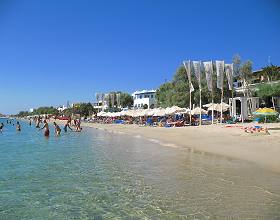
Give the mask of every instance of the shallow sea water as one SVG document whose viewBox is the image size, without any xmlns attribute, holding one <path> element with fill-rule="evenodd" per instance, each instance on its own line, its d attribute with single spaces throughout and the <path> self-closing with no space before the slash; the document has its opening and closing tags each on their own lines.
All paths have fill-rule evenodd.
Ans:
<svg viewBox="0 0 280 220">
<path fill-rule="evenodd" d="M 280 219 L 280 174 L 265 170 L 253 164 L 246 162 L 194 151 L 184 148 L 176 148 L 167 144 L 163 146 L 155 141 L 145 140 L 138 136 L 134 137 L 123 134 L 117 134 L 103 130 L 84 128 L 83 133 L 68 132 L 54 138 L 52 129 L 50 138 L 44 138 L 42 131 L 37 131 L 34 126 L 31 127 L 22 121 L 22 132 L 16 132 L 14 126 L 5 124 L 4 130 L 0 137 L 0 219 L 91 219 L 205 219 Z"/>
</svg>

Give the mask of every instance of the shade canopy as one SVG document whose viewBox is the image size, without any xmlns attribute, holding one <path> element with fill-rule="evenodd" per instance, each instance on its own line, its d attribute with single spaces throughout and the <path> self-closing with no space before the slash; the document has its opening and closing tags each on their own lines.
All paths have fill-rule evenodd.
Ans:
<svg viewBox="0 0 280 220">
<path fill-rule="evenodd" d="M 207 108 L 208 111 L 213 111 L 211 110 L 221 112 L 221 108 L 223 112 L 227 111 L 229 108 L 231 106 L 223 102 L 222 104 L 220 103 L 212 103 L 214 104 L 210 103 L 203 106 L 206 107 L 208 106 L 208 110 Z"/>
<path fill-rule="evenodd" d="M 193 115 L 206 114 L 207 114 L 207 111 L 201 108 L 197 107 L 192 110 L 191 111 L 192 116 Z"/>
<path fill-rule="evenodd" d="M 252 113 L 255 115 L 262 115 L 266 116 L 271 115 L 276 115 L 280 114 L 276 111 L 272 109 L 268 108 L 260 108 L 254 112 Z"/>
</svg>

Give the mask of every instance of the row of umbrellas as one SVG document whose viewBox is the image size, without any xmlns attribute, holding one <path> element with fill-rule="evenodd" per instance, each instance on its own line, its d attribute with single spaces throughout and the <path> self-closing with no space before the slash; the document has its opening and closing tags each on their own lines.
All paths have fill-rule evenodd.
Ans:
<svg viewBox="0 0 280 220">
<path fill-rule="evenodd" d="M 97 113 L 97 116 L 108 117 L 112 117 L 129 116 L 134 117 L 153 116 L 160 117 L 162 116 L 178 114 L 189 114 L 191 113 L 192 115 L 207 114 L 207 111 L 198 107 L 191 110 L 187 108 L 181 108 L 177 106 L 173 106 L 171 107 L 164 108 L 146 109 L 140 109 L 130 110 L 118 112 L 110 113 L 112 112 L 101 112 Z M 208 108 L 208 111 L 221 111 L 221 105 L 222 107 L 222 111 L 226 111 L 230 107 L 229 105 L 225 103 L 219 104 L 211 104 L 213 103 L 202 106 Z"/>
</svg>

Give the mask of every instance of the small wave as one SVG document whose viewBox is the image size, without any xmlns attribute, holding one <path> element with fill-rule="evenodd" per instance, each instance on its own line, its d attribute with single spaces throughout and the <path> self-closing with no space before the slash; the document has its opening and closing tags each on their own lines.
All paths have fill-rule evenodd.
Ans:
<svg viewBox="0 0 280 220">
<path fill-rule="evenodd" d="M 179 146 L 175 144 L 171 143 L 159 143 L 163 146 L 174 148 L 179 148 Z"/>
</svg>

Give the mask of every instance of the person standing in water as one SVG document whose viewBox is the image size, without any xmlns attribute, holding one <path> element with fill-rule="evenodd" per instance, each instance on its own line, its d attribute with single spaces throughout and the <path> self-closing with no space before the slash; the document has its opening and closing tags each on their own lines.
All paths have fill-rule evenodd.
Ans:
<svg viewBox="0 0 280 220">
<path fill-rule="evenodd" d="M 0 132 L 2 133 L 4 125 L 2 122 L 0 125 Z"/>
<path fill-rule="evenodd" d="M 19 122 L 17 121 L 16 125 L 16 129 L 17 131 L 21 131 L 21 126 Z"/>
<path fill-rule="evenodd" d="M 39 129 L 42 130 L 45 128 L 44 136 L 47 137 L 49 137 L 49 132 L 50 134 L 49 130 L 49 126 L 46 120 L 44 120 L 44 126 L 41 128 Z"/>
<path fill-rule="evenodd" d="M 41 120 L 40 117 L 38 117 L 36 125 L 36 128 L 40 128 L 40 124 Z"/>
<path fill-rule="evenodd" d="M 55 133 L 58 137 L 60 135 L 61 131 L 60 127 L 58 126 L 56 122 L 53 123 L 55 127 Z"/>
<path fill-rule="evenodd" d="M 69 123 L 72 121 L 68 120 L 64 127 L 64 131 L 67 132 L 67 128 L 69 128 L 71 131 L 72 129 L 69 124 Z"/>
<path fill-rule="evenodd" d="M 29 119 L 29 124 L 31 127 L 32 124 L 31 119 Z"/>
</svg>

